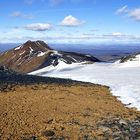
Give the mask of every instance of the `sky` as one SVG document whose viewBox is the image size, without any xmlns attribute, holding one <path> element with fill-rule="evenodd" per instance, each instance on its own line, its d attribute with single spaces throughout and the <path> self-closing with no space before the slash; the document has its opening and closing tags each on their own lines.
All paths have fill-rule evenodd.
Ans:
<svg viewBox="0 0 140 140">
<path fill-rule="evenodd" d="M 140 0 L 12 0 L 5 0 L 0 2 L 0 43 L 17 43 L 24 42 L 28 40 L 43 40 L 49 43 L 81 43 L 85 44 L 89 43 L 109 44 L 116 44 L 131 43 L 140 44 Z"/>
</svg>

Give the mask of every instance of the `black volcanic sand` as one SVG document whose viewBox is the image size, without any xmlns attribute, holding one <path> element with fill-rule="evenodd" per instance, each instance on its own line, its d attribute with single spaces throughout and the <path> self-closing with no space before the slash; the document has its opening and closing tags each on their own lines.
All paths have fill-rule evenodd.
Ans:
<svg viewBox="0 0 140 140">
<path fill-rule="evenodd" d="M 66 84 L 80 83 L 82 82 L 79 82 L 68 79 L 55 78 L 43 77 L 30 75 L 17 73 L 11 70 L 1 67 L 0 68 L 0 83 L 2 84 L 6 83 L 17 84 L 24 84 L 26 85 L 31 84 L 42 83 L 46 83 L 50 84 L 51 83 Z"/>
<path fill-rule="evenodd" d="M 68 80 L 53 78 L 46 78 L 23 75 L 4 69 L 3 71 L 1 68 L 0 73 L 1 84 L 0 101 L 0 140 L 67 140 L 132 140 L 136 140 L 140 139 L 140 113 L 134 109 L 127 108 L 119 101 L 115 97 L 111 95 L 108 87 L 104 86 L 72 81 L 73 80 Z M 38 82 L 35 84 L 35 80 Z"/>
</svg>

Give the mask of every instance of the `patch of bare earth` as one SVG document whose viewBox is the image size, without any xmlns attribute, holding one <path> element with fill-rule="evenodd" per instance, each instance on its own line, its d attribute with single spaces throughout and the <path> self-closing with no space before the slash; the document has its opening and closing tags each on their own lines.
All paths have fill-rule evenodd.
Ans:
<svg viewBox="0 0 140 140">
<path fill-rule="evenodd" d="M 117 139 L 120 135 L 120 139 L 127 139 L 135 137 L 138 138 L 140 133 L 139 127 L 133 128 L 132 123 L 136 121 L 140 123 L 136 118 L 140 117 L 140 112 L 133 109 L 128 109 L 119 101 L 114 97 L 110 93 L 108 88 L 103 86 L 96 85 L 80 84 L 74 85 L 44 84 L 45 85 L 16 86 L 13 90 L 6 92 L 0 92 L 0 140 L 44 140 L 48 139 L 53 140 L 88 140 Z M 136 133 L 132 132 L 129 129 L 124 127 L 132 127 Z M 134 135 L 132 137 L 131 133 Z"/>
</svg>

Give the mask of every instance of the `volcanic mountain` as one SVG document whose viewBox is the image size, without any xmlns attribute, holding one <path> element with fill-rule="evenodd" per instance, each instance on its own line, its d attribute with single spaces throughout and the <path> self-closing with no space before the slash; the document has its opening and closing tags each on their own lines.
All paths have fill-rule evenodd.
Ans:
<svg viewBox="0 0 140 140">
<path fill-rule="evenodd" d="M 99 60 L 93 56 L 82 54 L 71 52 L 66 52 L 58 51 L 54 50 L 48 46 L 45 42 L 39 40 L 37 41 L 30 41 L 30 40 L 25 43 L 17 47 L 6 52 L 0 54 L 0 66 L 4 66 L 17 72 L 28 73 L 48 66 L 53 66 L 53 67 L 57 66 L 60 62 L 62 62 L 66 64 L 79 63 L 90 63 L 99 62 Z"/>
</svg>

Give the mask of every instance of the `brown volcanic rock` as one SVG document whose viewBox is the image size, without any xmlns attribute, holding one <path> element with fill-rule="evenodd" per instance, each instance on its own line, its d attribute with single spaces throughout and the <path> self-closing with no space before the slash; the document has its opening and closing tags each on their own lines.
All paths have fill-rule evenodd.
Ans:
<svg viewBox="0 0 140 140">
<path fill-rule="evenodd" d="M 79 54 L 79 53 L 56 51 L 50 48 L 45 42 L 41 41 L 27 41 L 27 42 L 21 45 L 16 48 L 10 50 L 0 55 L 0 66 L 5 66 L 17 72 L 27 73 L 38 69 L 46 67 L 51 65 L 55 67 L 55 66 L 59 64 L 60 61 L 62 61 L 68 64 L 86 62 L 91 63 L 99 61 L 98 59 L 94 57 L 89 55 Z"/>
</svg>

